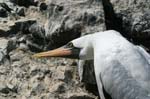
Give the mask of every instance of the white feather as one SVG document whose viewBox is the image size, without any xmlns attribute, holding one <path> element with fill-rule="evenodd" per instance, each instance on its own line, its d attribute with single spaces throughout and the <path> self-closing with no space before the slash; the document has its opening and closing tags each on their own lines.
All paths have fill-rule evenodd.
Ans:
<svg viewBox="0 0 150 99">
<path fill-rule="evenodd" d="M 109 31 L 101 32 L 96 33 L 92 35 L 85 36 L 78 39 L 76 39 L 72 41 L 75 46 L 83 49 L 80 54 L 82 60 L 83 59 L 93 59 L 94 57 L 94 66 L 97 83 L 100 95 L 101 98 L 104 99 L 104 96 L 102 92 L 102 87 L 111 95 L 113 99 L 150 99 L 149 95 L 150 93 L 150 56 L 143 48 L 134 45 L 128 41 L 117 32 L 112 30 Z"/>
</svg>

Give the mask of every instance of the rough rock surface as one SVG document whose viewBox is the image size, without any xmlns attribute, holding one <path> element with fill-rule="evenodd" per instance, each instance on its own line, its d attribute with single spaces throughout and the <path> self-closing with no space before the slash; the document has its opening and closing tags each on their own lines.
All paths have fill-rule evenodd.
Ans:
<svg viewBox="0 0 150 99">
<path fill-rule="evenodd" d="M 48 20 L 45 25 L 45 34 L 48 40 L 50 40 L 48 45 L 48 49 L 50 48 L 54 48 L 65 44 L 71 40 L 76 38 L 83 34 L 84 33 L 92 33 L 97 31 L 101 31 L 105 30 L 104 19 L 104 14 L 102 8 L 101 2 L 99 1 L 85 0 L 81 0 L 77 1 L 71 0 L 51 0 L 47 3 L 49 4 L 48 9 Z M 82 7 L 82 11 L 81 9 Z M 65 2 L 67 3 L 64 3 Z"/>
<path fill-rule="evenodd" d="M 7 11 L 2 7 L 0 7 L 0 17 L 7 17 L 8 15 L 7 16 Z"/>
<path fill-rule="evenodd" d="M 114 8 L 114 10 L 116 13 L 121 15 L 122 21 L 122 25 L 124 30 L 136 44 L 141 44 L 149 48 L 150 48 L 150 20 L 149 22 L 150 18 L 150 4 L 149 6 L 150 1 L 148 0 L 126 0 L 128 1 L 120 0 L 110 0 L 110 1 L 112 4 Z"/>
<path fill-rule="evenodd" d="M 1 65 L 0 68 L 1 69 L 0 74 L 1 81 L 0 84 L 0 96 L 7 99 L 11 98 L 13 99 L 17 98 L 18 99 L 55 99 L 59 98 L 64 99 L 73 99 L 69 97 L 86 97 L 90 99 L 94 99 L 95 97 L 94 95 L 90 94 L 85 90 L 79 86 L 79 82 L 76 81 L 76 75 L 72 73 L 77 73 L 75 66 L 71 64 L 76 61 L 74 60 L 60 59 L 57 59 L 53 58 L 48 60 L 46 59 L 33 59 L 30 54 L 32 53 L 30 53 L 24 52 L 20 50 L 15 50 L 13 51 L 9 53 L 10 57 L 11 64 L 7 65 Z M 54 98 L 51 97 L 55 96 L 54 97 Z"/>
<path fill-rule="evenodd" d="M 106 30 L 113 29 L 118 31 L 129 40 L 134 43 L 140 45 L 144 46 L 147 51 L 150 51 L 150 24 L 149 20 L 150 12 L 150 5 L 148 0 L 0 0 L 0 99 L 98 99 L 98 93 L 95 80 L 93 65 L 93 61 L 79 61 L 82 63 L 79 65 L 83 70 L 78 73 L 77 65 L 78 65 L 77 60 L 73 60 L 60 58 L 38 59 L 35 59 L 31 57 L 34 52 L 40 52 L 40 51 L 53 49 L 59 47 L 80 36 Z"/>
<path fill-rule="evenodd" d="M 38 2 L 34 0 L 10 0 L 10 2 L 14 2 L 13 3 L 18 5 L 21 6 L 30 7 L 28 6 L 32 5 L 36 6 Z"/>
</svg>

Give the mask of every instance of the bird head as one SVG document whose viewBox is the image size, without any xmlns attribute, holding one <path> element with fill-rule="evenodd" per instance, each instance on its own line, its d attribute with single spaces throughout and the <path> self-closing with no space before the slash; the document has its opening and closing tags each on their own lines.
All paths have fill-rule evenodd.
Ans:
<svg viewBox="0 0 150 99">
<path fill-rule="evenodd" d="M 33 55 L 33 57 L 40 57 L 38 58 L 47 57 L 59 57 L 70 58 L 75 59 L 88 60 L 93 59 L 93 48 L 91 40 L 92 36 L 91 38 L 92 35 L 88 35 L 81 37 L 73 40 L 67 44 L 62 47 L 49 51 L 38 53 Z"/>
</svg>

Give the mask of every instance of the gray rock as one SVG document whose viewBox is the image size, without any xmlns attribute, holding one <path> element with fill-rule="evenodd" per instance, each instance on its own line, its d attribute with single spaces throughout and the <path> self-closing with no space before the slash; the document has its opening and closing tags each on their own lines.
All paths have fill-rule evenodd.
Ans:
<svg viewBox="0 0 150 99">
<path fill-rule="evenodd" d="M 0 29 L 0 37 L 4 37 L 8 36 L 7 32 L 5 32 L 5 31 Z"/>
<path fill-rule="evenodd" d="M 16 4 L 20 6 L 23 6 L 28 7 L 32 5 L 35 5 L 36 6 L 38 2 L 34 2 L 34 0 L 18 0 L 20 1 L 16 0 L 10 0 L 11 2 Z"/>
<path fill-rule="evenodd" d="M 33 43 L 37 44 L 44 47 L 46 43 L 45 38 L 46 38 L 45 35 L 45 31 L 43 25 L 42 27 L 39 23 L 35 23 L 32 25 L 31 26 L 29 29 L 29 31 L 32 35 L 32 39 L 31 39 Z"/>
<path fill-rule="evenodd" d="M 7 86 L 11 92 L 16 93 L 18 93 L 18 87 L 16 85 L 8 84 Z"/>
<path fill-rule="evenodd" d="M 89 96 L 83 96 L 85 95 L 81 96 L 80 95 L 78 96 L 75 95 L 68 98 L 69 99 L 96 99 L 94 98 L 93 98 Z"/>
<path fill-rule="evenodd" d="M 31 95 L 37 95 L 42 93 L 45 89 L 44 85 L 39 83 L 34 83 L 31 90 Z"/>
<path fill-rule="evenodd" d="M 47 67 L 43 68 L 35 66 L 33 66 L 32 68 L 31 66 L 31 70 L 30 73 L 31 71 L 30 75 L 33 76 L 40 74 L 44 76 L 48 74 L 51 74 L 51 70 L 50 72 L 49 68 L 45 68 Z"/>
<path fill-rule="evenodd" d="M 0 46 L 1 44 L 0 49 L 0 64 L 3 63 L 9 58 L 8 54 L 8 50 L 9 48 L 7 47 L 11 45 L 9 43 L 8 45 L 8 40 L 6 39 L 0 39 Z"/>
<path fill-rule="evenodd" d="M 20 48 L 18 49 L 26 50 L 30 50 L 34 52 L 41 51 L 42 51 L 42 50 L 45 46 L 46 42 L 45 44 L 46 40 L 45 42 L 45 32 L 42 26 L 41 27 L 38 23 L 37 24 L 35 20 L 29 20 L 25 19 L 27 20 L 22 20 L 18 22 L 18 21 L 12 26 L 11 27 L 10 31 L 8 32 L 16 33 L 14 34 L 18 33 L 14 39 L 13 41 L 17 43 L 15 44 Z"/>
<path fill-rule="evenodd" d="M 34 25 L 33 23 L 29 29 L 29 32 L 32 33 L 33 37 L 36 39 L 44 39 L 45 35 L 45 31 L 43 26 L 42 26 L 38 23 L 34 23 Z"/>
<path fill-rule="evenodd" d="M 65 70 L 64 75 L 65 76 L 64 80 L 66 83 L 71 82 L 72 78 L 73 80 L 73 76 L 72 72 L 73 74 L 73 69 L 72 68 L 67 66 Z"/>
<path fill-rule="evenodd" d="M 10 91 L 10 90 L 7 86 L 3 85 L 0 85 L 0 93 L 8 94 Z"/>
<path fill-rule="evenodd" d="M 1 44 L 0 49 L 0 65 L 2 63 L 9 62 L 10 58 L 9 56 L 9 52 L 16 48 L 16 46 L 10 39 L 10 41 L 6 39 L 0 39 L 0 46 Z"/>
<path fill-rule="evenodd" d="M 2 63 L 5 56 L 3 52 L 1 50 L 0 52 L 0 65 Z"/>
<path fill-rule="evenodd" d="M 16 9 L 16 13 L 20 16 L 25 16 L 25 8 L 23 7 L 19 7 Z"/>
<path fill-rule="evenodd" d="M 92 1 L 86 0 L 88 1 L 81 1 L 76 2 L 70 1 L 71 3 L 68 4 L 68 5 L 64 3 L 66 1 L 62 1 L 62 4 L 59 4 L 59 1 L 53 2 L 55 1 L 50 1 L 48 7 L 49 20 L 45 25 L 45 31 L 47 40 L 49 44 L 48 45 L 46 49 L 53 49 L 59 47 L 76 38 L 83 34 L 81 34 L 81 32 L 86 33 L 91 33 L 105 30 L 104 21 L 104 14 L 102 8 L 101 2 L 96 1 Z M 82 8 L 82 10 L 79 9 Z M 93 11 L 94 9 L 94 13 Z M 91 6 L 92 5 L 94 6 Z"/>
<path fill-rule="evenodd" d="M 96 97 L 92 96 L 89 95 L 83 92 L 79 93 L 70 93 L 68 97 L 65 99 L 96 99 Z"/>
<path fill-rule="evenodd" d="M 11 92 L 17 93 L 17 87 L 15 86 L 10 86 L 12 85 L 7 86 L 7 85 L 1 83 L 0 86 L 0 93 L 7 94 L 9 94 Z"/>
<path fill-rule="evenodd" d="M 27 45 L 30 50 L 30 51 L 35 52 L 39 52 L 43 51 L 43 45 L 41 45 L 34 43 L 31 39 L 29 40 L 27 39 L 26 45 Z M 42 42 L 41 41 L 41 43 L 42 43 Z"/>
<path fill-rule="evenodd" d="M 148 30 L 146 33 L 145 31 L 149 29 L 150 21 L 149 23 L 150 10 L 149 12 L 150 4 L 149 6 L 150 1 L 144 0 L 140 1 L 142 0 L 126 0 L 128 1 L 120 0 L 121 1 L 115 0 L 110 0 L 110 1 L 112 4 L 116 13 L 121 15 L 122 17 L 122 25 L 126 33 L 130 33 L 129 34 L 134 43 L 139 44 L 141 44 L 149 48 L 150 48 L 150 43 L 149 45 L 150 40 L 150 36 L 147 34 L 149 34 Z"/>
<path fill-rule="evenodd" d="M 69 24 L 66 24 L 62 23 L 58 25 L 57 23 L 49 23 L 50 29 L 49 28 L 47 32 L 46 30 L 46 39 L 48 42 L 47 48 L 45 49 L 53 49 L 61 46 L 65 44 L 73 39 L 74 39 L 80 36 L 81 34 L 81 25 L 80 23 L 76 23 L 72 22 L 71 27 L 69 27 Z M 52 28 L 53 27 L 55 28 Z"/>
<path fill-rule="evenodd" d="M 0 37 L 8 37 L 6 38 L 0 39 L 0 62 L 4 61 L 7 62 L 5 57 L 9 57 L 11 61 L 9 62 L 12 64 L 0 64 L 0 83 L 8 82 L 0 87 L 0 98 L 3 99 L 39 99 L 37 98 L 46 99 L 95 99 L 98 92 L 94 84 L 96 84 L 94 74 L 93 61 L 86 61 L 82 63 L 80 74 L 81 81 L 85 83 L 80 86 L 79 82 L 76 64 L 72 64 L 74 60 L 61 59 L 57 58 L 39 59 L 35 59 L 31 57 L 32 53 L 28 50 L 36 52 L 53 49 L 59 47 L 76 38 L 84 35 L 106 30 L 108 25 L 106 26 L 106 21 L 108 21 L 104 15 L 103 6 L 101 0 L 18 0 L 0 0 L 1 3 L 5 1 L 8 6 L 13 9 L 12 13 L 3 8 L 8 13 L 8 17 L 0 18 Z M 109 29 L 115 29 L 128 31 L 127 32 L 135 42 L 141 43 L 147 46 L 150 44 L 149 39 L 150 32 L 149 25 L 149 6 L 146 0 L 143 1 L 139 0 L 126 0 L 128 1 L 120 0 L 110 0 L 110 3 L 114 6 L 108 6 L 105 8 L 114 8 L 115 13 L 116 17 L 112 18 L 112 14 L 106 16 L 113 19 L 113 24 L 109 24 L 110 28 Z M 117 19 L 118 18 L 122 19 L 122 25 L 118 24 Z M 34 2 L 39 2 L 38 7 L 32 6 L 38 4 Z M 119 25 L 124 28 L 118 28 Z M 14 50 L 17 48 L 22 50 Z M 8 38 L 13 38 L 9 41 Z M 90 93 L 97 93 L 94 95 Z M 87 89 L 90 92 L 86 92 Z M 14 3 L 10 3 L 10 1 Z"/>
<path fill-rule="evenodd" d="M 21 20 L 17 20 L 14 25 L 11 26 L 9 31 L 8 32 L 16 34 L 16 33 L 20 32 L 24 34 L 27 34 L 31 32 L 29 32 L 29 28 L 32 24 L 36 23 L 36 20 L 28 19 L 19 19 Z"/>
<path fill-rule="evenodd" d="M 4 38 L 0 38 L 0 46 L 1 44 L 0 49 L 2 51 L 6 51 L 8 45 L 8 41 L 10 41 Z"/>
<path fill-rule="evenodd" d="M 94 64 L 93 60 L 88 61 L 80 60 L 80 63 L 78 68 L 81 68 L 79 72 L 80 72 L 80 81 L 83 82 L 91 84 L 96 84 L 95 75 L 94 70 L 93 66 L 94 68 Z"/>
<path fill-rule="evenodd" d="M 54 94 L 50 93 L 49 94 L 47 97 L 49 99 L 58 99 L 59 98 L 56 94 L 52 93 Z"/>
<path fill-rule="evenodd" d="M 75 67 L 72 66 L 68 66 L 74 61 L 65 59 L 59 59 L 53 58 L 48 60 L 44 59 L 34 59 L 29 56 L 31 56 L 30 54 L 20 50 L 14 50 L 9 53 L 11 61 L 11 65 L 2 65 L 2 68 L 0 64 L 0 71 L 1 69 L 0 76 L 1 82 L 7 82 L 4 87 L 0 88 L 2 89 L 2 92 L 0 92 L 0 95 L 5 93 L 5 97 L 9 97 L 5 99 L 8 99 L 14 97 L 16 97 L 18 99 L 25 97 L 31 98 L 35 99 L 40 97 L 47 98 L 52 97 L 49 99 L 56 99 L 60 98 L 63 99 L 67 99 L 69 93 L 70 94 L 73 92 L 79 92 L 78 95 L 73 95 L 73 97 L 95 97 L 90 94 L 89 96 L 85 95 L 86 94 L 88 94 L 88 92 L 84 92 L 86 93 L 83 95 L 79 95 L 79 93 L 84 91 L 85 89 L 76 85 L 76 72 Z M 66 62 L 65 65 L 69 65 L 67 66 L 62 66 L 61 63 L 62 62 L 63 64 L 64 60 Z M 59 65 L 57 62 L 57 61 L 60 63 Z M 75 89 L 73 88 L 76 87 Z M 5 88 L 5 92 L 4 90 Z M 6 93 L 7 91 L 7 95 Z M 50 94 L 51 92 L 51 96 Z"/>
<path fill-rule="evenodd" d="M 0 6 L 3 7 L 6 11 L 11 13 L 12 9 L 5 3 L 0 3 Z"/>
<path fill-rule="evenodd" d="M 60 93 L 60 94 L 65 92 L 66 88 L 65 87 L 65 83 L 62 82 L 58 83 L 57 83 L 52 86 L 51 85 L 50 92 L 53 92 Z"/>
<path fill-rule="evenodd" d="M 41 3 L 40 6 L 39 6 L 41 11 L 47 10 L 47 4 L 45 3 Z"/>
<path fill-rule="evenodd" d="M 9 40 L 7 46 L 7 53 L 9 54 L 12 50 L 16 49 L 16 45 L 17 46 L 15 41 L 11 40 Z"/>
<path fill-rule="evenodd" d="M 0 7 L 0 17 L 7 17 L 8 15 L 6 10 L 2 7 Z"/>
</svg>

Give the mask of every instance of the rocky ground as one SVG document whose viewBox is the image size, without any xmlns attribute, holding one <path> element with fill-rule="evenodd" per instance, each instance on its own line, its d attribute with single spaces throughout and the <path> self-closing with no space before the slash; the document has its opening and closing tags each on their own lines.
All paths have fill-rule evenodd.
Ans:
<svg viewBox="0 0 150 99">
<path fill-rule="evenodd" d="M 113 29 L 118 31 L 131 42 L 142 46 L 148 51 L 150 51 L 150 9 L 149 0 L 82 0 L 0 0 L 0 99 L 98 99 L 97 89 L 95 85 L 94 72 L 92 67 L 93 65 L 93 61 L 82 61 L 83 65 L 83 73 L 81 79 L 79 80 L 77 65 L 78 65 L 78 60 L 65 59 L 61 58 L 37 59 L 31 57 L 34 53 L 46 50 L 50 50 L 61 46 L 72 40 L 83 35 L 90 34 L 95 32 Z"/>
</svg>

